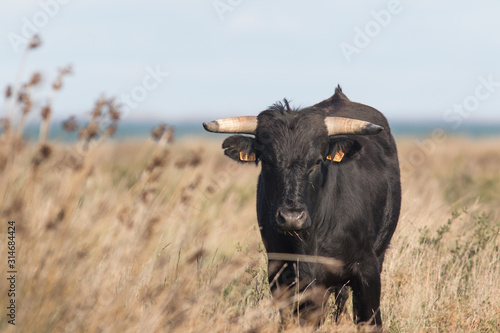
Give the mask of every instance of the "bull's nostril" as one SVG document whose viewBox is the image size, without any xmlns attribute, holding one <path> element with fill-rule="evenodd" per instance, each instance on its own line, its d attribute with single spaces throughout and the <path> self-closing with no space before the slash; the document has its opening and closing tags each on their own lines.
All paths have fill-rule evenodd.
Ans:
<svg viewBox="0 0 500 333">
<path fill-rule="evenodd" d="M 286 214 L 285 214 L 281 211 L 279 211 L 278 214 L 277 218 L 277 222 L 281 225 L 286 225 L 287 223 L 287 219 Z"/>
<path fill-rule="evenodd" d="M 303 227 L 304 223 L 307 219 L 307 212 L 303 209 L 289 209 L 283 208 L 278 211 L 276 220 L 278 224 L 282 227 L 289 229 L 300 229 Z"/>
</svg>

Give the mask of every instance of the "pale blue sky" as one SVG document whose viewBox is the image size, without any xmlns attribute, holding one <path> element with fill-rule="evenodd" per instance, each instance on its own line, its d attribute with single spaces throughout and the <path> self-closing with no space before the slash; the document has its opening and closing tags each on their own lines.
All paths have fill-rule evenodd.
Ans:
<svg viewBox="0 0 500 333">
<path fill-rule="evenodd" d="M 0 3 L 0 89 L 14 81 L 22 52 L 16 52 L 11 42 L 14 35 L 21 37 L 29 24 L 38 25 L 44 45 L 29 54 L 24 80 L 35 70 L 40 70 L 50 82 L 59 67 L 72 63 L 75 74 L 66 79 L 63 90 L 55 97 L 54 116 L 62 118 L 71 114 L 82 116 L 92 108 L 95 99 L 103 91 L 109 96 L 134 95 L 127 119 L 156 119 L 168 122 L 184 120 L 210 120 L 214 118 L 238 115 L 254 115 L 279 99 L 288 98 L 297 106 L 308 106 L 330 96 L 338 82 L 352 100 L 371 105 L 384 112 L 390 120 L 446 120 L 451 124 L 459 121 L 500 121 L 500 1 L 404 1 L 342 1 L 186 0 L 154 1 L 110 0 L 106 1 L 88 0 L 19 0 Z M 348 60 L 342 50 L 341 45 L 359 49 Z M 155 70 L 170 73 L 154 81 L 148 73 Z M 36 96 L 44 97 L 48 88 L 48 84 Z M 358 32 L 369 33 L 369 42 Z"/>
</svg>

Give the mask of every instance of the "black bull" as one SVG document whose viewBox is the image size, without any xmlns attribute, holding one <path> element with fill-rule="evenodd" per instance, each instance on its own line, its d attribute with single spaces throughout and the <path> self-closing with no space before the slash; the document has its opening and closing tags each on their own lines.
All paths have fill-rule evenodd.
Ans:
<svg viewBox="0 0 500 333">
<path fill-rule="evenodd" d="M 311 107 L 300 110 L 291 110 L 286 100 L 260 113 L 250 128 L 238 127 L 228 130 L 219 128 L 217 121 L 204 125 L 208 131 L 254 134 L 253 137 L 238 135 L 228 137 L 222 144 L 226 155 L 237 161 L 247 163 L 261 163 L 261 172 L 258 180 L 257 199 L 257 215 L 262 238 L 268 253 L 268 276 L 273 296 L 282 295 L 284 291 L 325 290 L 324 296 L 334 291 L 336 297 L 337 317 L 343 309 L 347 297 L 346 286 L 352 288 L 354 321 L 381 325 L 380 304 L 381 284 L 380 277 L 385 253 L 398 222 L 401 200 L 400 176 L 396 145 L 385 117 L 374 108 L 350 101 L 338 86 L 332 97 Z M 339 117 L 366 121 L 372 124 L 365 125 L 366 131 L 331 135 L 325 124 L 326 117 Z M 296 306 L 305 317 L 322 309 L 328 297 L 321 297 L 320 303 L 312 297 Z"/>
</svg>

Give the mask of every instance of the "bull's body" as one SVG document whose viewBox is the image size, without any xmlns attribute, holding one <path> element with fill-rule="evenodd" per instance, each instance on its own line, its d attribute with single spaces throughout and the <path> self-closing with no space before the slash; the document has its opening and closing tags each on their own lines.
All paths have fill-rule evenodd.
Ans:
<svg viewBox="0 0 500 333">
<path fill-rule="evenodd" d="M 257 201 L 257 215 L 263 241 L 269 255 L 268 275 L 273 294 L 281 294 L 289 290 L 313 290 L 320 287 L 336 294 L 338 310 L 342 311 L 347 294 L 344 287 L 350 286 L 353 292 L 354 321 L 382 325 L 379 308 L 381 287 L 380 276 L 385 253 L 398 221 L 401 198 L 399 169 L 396 146 L 386 119 L 380 112 L 368 106 L 352 102 L 338 88 L 332 97 L 312 107 L 297 111 L 290 110 L 287 105 L 276 105 L 260 114 L 254 138 L 239 136 L 228 137 L 223 145 L 228 156 L 238 159 L 236 153 L 255 154 L 256 160 L 262 162 L 262 170 L 258 180 Z M 323 119 L 331 116 L 362 120 L 384 127 L 379 135 L 327 135 Z M 290 260 L 289 256 L 280 257 L 279 253 L 332 258 L 341 264 L 334 267 L 312 260 Z M 301 313 L 306 314 L 322 306 L 313 300 L 301 303 Z"/>
</svg>

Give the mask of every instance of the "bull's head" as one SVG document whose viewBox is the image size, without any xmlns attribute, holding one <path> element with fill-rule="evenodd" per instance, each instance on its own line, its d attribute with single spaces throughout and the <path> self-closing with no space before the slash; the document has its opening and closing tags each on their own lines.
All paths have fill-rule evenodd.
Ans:
<svg viewBox="0 0 500 333">
<path fill-rule="evenodd" d="M 324 110 L 312 107 L 298 112 L 290 110 L 286 100 L 284 105 L 279 103 L 255 116 L 239 117 L 222 119 L 203 124 L 204 128 L 209 132 L 247 134 L 252 136 L 235 135 L 228 137 L 222 144 L 225 155 L 239 162 L 246 163 L 256 163 L 260 161 L 262 166 L 261 185 L 266 194 L 267 210 L 279 230 L 300 230 L 311 226 L 310 212 L 314 205 L 315 192 L 321 187 L 328 164 L 339 163 L 352 147 L 343 147 L 339 136 L 352 134 L 367 135 L 379 133 L 383 128 L 368 122 L 353 119 L 334 117 L 325 117 Z"/>
</svg>

